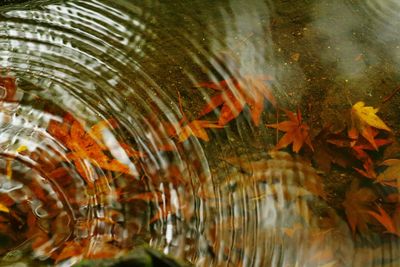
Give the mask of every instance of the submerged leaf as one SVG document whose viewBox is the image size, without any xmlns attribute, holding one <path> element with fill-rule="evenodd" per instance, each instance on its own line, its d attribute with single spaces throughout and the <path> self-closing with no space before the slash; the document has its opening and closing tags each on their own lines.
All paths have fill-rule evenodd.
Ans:
<svg viewBox="0 0 400 267">
<path fill-rule="evenodd" d="M 0 212 L 2 212 L 9 213 L 10 211 L 7 206 L 3 205 L 5 204 L 0 203 Z"/>
<path fill-rule="evenodd" d="M 275 128 L 281 131 L 286 132 L 282 138 L 279 141 L 275 148 L 278 150 L 286 147 L 290 144 L 293 144 L 292 149 L 297 154 L 304 144 L 305 142 L 313 151 L 313 147 L 311 143 L 310 134 L 310 129 L 308 125 L 302 122 L 302 118 L 299 110 L 296 114 L 285 109 L 285 111 L 290 121 L 284 121 L 279 123 L 273 124 L 266 124 L 267 127 Z"/>
<path fill-rule="evenodd" d="M 51 121 L 47 130 L 64 145 L 71 151 L 67 155 L 69 160 L 73 161 L 78 173 L 85 179 L 87 183 L 91 185 L 92 181 L 90 180 L 92 169 L 91 165 L 96 166 L 102 169 L 112 171 L 130 174 L 130 168 L 118 160 L 110 157 L 105 153 L 108 149 L 103 142 L 103 131 L 108 129 L 116 123 L 112 120 L 102 121 L 91 127 L 90 130 L 86 131 L 84 125 L 74 118 L 68 113 L 64 118 L 63 123 Z M 120 144 L 120 148 L 127 152 L 128 156 L 140 156 L 140 153 L 134 153 L 132 148 L 128 151 Z"/>
<path fill-rule="evenodd" d="M 352 124 L 351 128 L 348 133 L 350 138 L 354 139 L 358 139 L 358 135 L 360 134 L 371 143 L 371 144 L 377 151 L 377 145 L 374 139 L 374 130 L 372 127 L 390 132 L 391 130 L 376 114 L 379 109 L 368 106 L 365 106 L 365 102 L 360 101 L 353 105 L 351 112 L 351 116 Z"/>
<path fill-rule="evenodd" d="M 177 133 L 178 138 L 179 142 L 183 142 L 187 140 L 190 136 L 194 136 L 205 141 L 209 141 L 209 137 L 206 130 L 208 128 L 221 128 L 225 127 L 220 125 L 215 122 L 203 120 L 195 120 L 180 128 Z"/>
<path fill-rule="evenodd" d="M 377 176 L 377 181 L 381 183 L 400 188 L 400 159 L 389 159 L 384 161 L 382 164 L 388 167 L 381 173 Z"/>
<path fill-rule="evenodd" d="M 366 187 L 362 188 L 359 187 L 359 180 L 353 180 L 348 191 L 346 192 L 345 199 L 342 205 L 344 206 L 348 222 L 354 235 L 358 229 L 362 233 L 366 232 L 368 228 L 367 223 L 369 223 L 371 219 L 369 212 L 371 210 L 371 206 L 373 202 L 377 200 L 377 196 L 371 189 Z"/>
<path fill-rule="evenodd" d="M 206 106 L 202 109 L 201 116 L 202 116 L 212 111 L 222 105 L 218 122 L 221 125 L 225 125 L 238 116 L 243 110 L 246 104 L 247 104 L 250 110 L 250 115 L 254 125 L 258 126 L 260 124 L 261 114 L 264 109 L 264 97 L 276 108 L 276 101 L 269 87 L 265 82 L 273 79 L 268 76 L 252 76 L 248 75 L 240 78 L 229 79 L 214 83 L 202 83 L 198 84 L 198 87 L 202 87 L 220 91 L 220 93 L 212 97 Z"/>
<path fill-rule="evenodd" d="M 379 206 L 378 207 L 378 213 L 374 211 L 369 211 L 369 214 L 372 216 L 380 223 L 384 226 L 388 233 L 394 234 L 400 236 L 400 232 L 397 230 L 393 220 L 387 212 Z"/>
</svg>

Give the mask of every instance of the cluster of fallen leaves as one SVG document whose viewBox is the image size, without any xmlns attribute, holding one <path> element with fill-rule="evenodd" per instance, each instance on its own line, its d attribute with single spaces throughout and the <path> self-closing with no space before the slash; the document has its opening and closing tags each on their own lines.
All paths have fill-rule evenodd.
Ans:
<svg viewBox="0 0 400 267">
<path fill-rule="evenodd" d="M 376 225 L 377 221 L 389 233 L 400 236 L 400 231 L 398 223 L 398 213 L 400 206 L 397 202 L 388 210 L 378 203 L 377 186 L 390 187 L 398 191 L 400 187 L 400 159 L 376 160 L 375 154 L 382 152 L 384 148 L 394 142 L 391 128 L 377 115 L 378 109 L 367 105 L 361 100 L 352 106 L 348 111 L 350 119 L 347 128 L 339 131 L 332 131 L 329 125 L 324 127 L 318 134 L 314 135 L 309 125 L 304 121 L 300 109 L 296 113 L 283 109 L 288 120 L 266 125 L 284 133 L 275 146 L 276 150 L 284 149 L 291 144 L 293 153 L 300 153 L 305 144 L 308 149 L 303 149 L 304 155 L 310 155 L 318 168 L 329 174 L 332 165 L 355 170 L 362 177 L 372 180 L 373 185 L 362 187 L 358 180 L 353 182 L 349 188 L 343 204 L 348 221 L 353 233 L 366 231 L 368 224 Z M 220 92 L 211 98 L 200 114 L 201 116 L 219 108 L 218 125 L 225 125 L 234 119 L 243 111 L 245 106 L 248 105 L 251 119 L 255 126 L 260 126 L 260 115 L 264 108 L 264 97 L 278 110 L 276 101 L 267 84 L 262 81 L 273 80 L 269 77 L 246 77 L 239 79 L 230 79 L 212 83 L 200 83 L 200 87 L 209 88 Z M 361 181 L 365 185 L 368 181 Z M 386 167 L 378 173 L 382 167 Z M 385 191 L 391 191 L 388 187 Z"/>
<path fill-rule="evenodd" d="M 378 110 L 360 101 L 353 105 L 348 111 L 350 118 L 347 128 L 339 131 L 333 131 L 330 126 L 326 126 L 316 135 L 304 119 L 299 107 L 296 112 L 279 108 L 269 85 L 272 78 L 268 76 L 252 76 L 248 75 L 215 82 L 201 83 L 196 86 L 217 91 L 202 109 L 197 119 L 189 121 L 183 110 L 182 99 L 178 95 L 181 118 L 178 122 L 163 122 L 153 125 L 153 131 L 161 131 L 166 134 L 153 133 L 163 138 L 156 140 L 155 149 L 163 152 L 176 150 L 178 146 L 193 137 L 206 141 L 210 140 L 208 129 L 222 129 L 243 113 L 250 117 L 251 122 L 257 127 L 261 126 L 261 118 L 267 102 L 277 111 L 283 110 L 286 120 L 263 125 L 284 133 L 275 146 L 276 150 L 287 149 L 290 145 L 292 151 L 311 158 L 317 168 L 329 173 L 334 166 L 353 170 L 360 176 L 351 183 L 345 195 L 343 206 L 350 228 L 354 234 L 366 232 L 369 226 L 379 227 L 388 233 L 400 236 L 399 174 L 400 170 L 400 159 L 377 160 L 375 154 L 383 151 L 384 147 L 390 145 L 393 141 L 390 128 L 377 114 Z M 179 209 L 171 204 L 170 189 L 156 190 L 145 190 L 143 176 L 156 184 L 162 180 L 185 186 L 184 171 L 172 164 L 163 174 L 139 170 L 136 174 L 126 161 L 123 162 L 113 156 L 104 139 L 104 131 L 110 131 L 119 126 L 113 119 L 102 121 L 90 126 L 67 113 L 61 121 L 50 121 L 47 132 L 68 151 L 63 161 L 43 164 L 42 169 L 46 170 L 50 179 L 62 187 L 66 195 L 75 196 L 80 189 L 75 186 L 73 175 L 67 170 L 65 163 L 71 163 L 78 174 L 84 181 L 89 194 L 95 194 L 105 200 L 113 193 L 110 186 L 119 176 L 143 178 L 132 183 L 120 186 L 115 194 L 118 202 L 131 204 L 131 210 L 143 208 L 140 203 L 152 203 L 159 209 L 149 215 L 148 224 L 173 216 L 190 217 L 193 211 L 183 203 L 179 203 Z M 0 195 L 0 226 L 3 232 L 16 232 L 14 228 L 9 228 L 10 221 L 17 220 L 30 229 L 23 238 L 33 239 L 32 249 L 42 248 L 52 237 L 48 232 L 42 230 L 35 234 L 37 219 L 33 215 L 25 217 L 14 210 L 17 203 Z M 115 247 L 113 238 L 93 246 L 90 236 L 81 240 L 70 240 L 55 252 L 48 252 L 57 262 L 75 256 L 90 258 L 110 257 L 118 254 L 119 248 Z M 0 88 L 4 89 L 3 101 L 13 101 L 16 89 L 15 78 L 0 78 Z M 145 154 L 136 150 L 129 145 L 119 142 L 120 150 L 124 151 L 126 158 L 133 161 L 146 158 Z M 383 202 L 379 202 L 378 187 L 392 190 L 385 190 L 392 193 L 383 196 Z M 76 197 L 67 200 L 75 208 L 87 203 L 79 203 Z M 117 226 L 117 221 L 106 219 L 105 223 Z M 218 117 L 213 120 L 204 119 L 205 116 L 212 117 L 213 111 Z M 36 195 L 44 195 L 39 189 L 35 190 Z M 130 227 L 141 228 L 135 222 Z M 91 221 L 82 227 L 90 228 Z"/>
</svg>

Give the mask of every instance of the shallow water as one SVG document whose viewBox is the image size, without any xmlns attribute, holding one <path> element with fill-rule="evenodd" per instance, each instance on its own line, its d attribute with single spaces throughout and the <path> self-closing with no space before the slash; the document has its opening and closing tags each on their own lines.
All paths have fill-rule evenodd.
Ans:
<svg viewBox="0 0 400 267">
<path fill-rule="evenodd" d="M 69 266 L 86 258 L 106 258 L 119 257 L 134 247 L 146 244 L 199 266 L 397 266 L 399 262 L 400 211 L 398 185 L 389 186 L 364 177 L 352 167 L 361 168 L 365 159 L 354 158 L 348 146 L 344 150 L 321 143 L 325 138 L 317 133 L 329 124 L 333 137 L 348 126 L 351 106 L 360 100 L 379 109 L 378 115 L 392 131 L 380 131 L 376 138 L 391 141 L 377 151 L 367 151 L 378 174 L 384 172 L 383 160 L 398 158 L 400 150 L 398 145 L 400 94 L 395 93 L 399 83 L 400 45 L 400 5 L 396 0 L 340 1 L 146 1 L 67 0 L 63 1 L 7 1 L 0 6 L 0 65 L 1 69 L 0 136 L 0 244 L 1 266 L 38 264 Z M 295 154 L 290 144 L 283 153 L 272 150 L 283 135 L 265 125 L 285 121 L 284 109 L 300 113 L 310 129 L 311 146 L 306 144 Z M 210 97 L 217 96 L 221 88 L 206 88 L 228 78 L 237 78 L 226 85 L 233 95 L 227 102 L 232 104 L 201 115 Z M 391 217 L 392 233 L 370 214 L 382 206 Z M 206 130 L 200 130 L 191 122 L 198 119 L 211 121 Z M 237 109 L 234 98 L 248 100 L 243 111 Z M 218 112 L 224 113 L 230 107 L 234 116 L 223 121 Z M 352 215 L 360 219 L 354 230 L 352 223 Z M 334 157 L 331 168 L 324 165 L 329 157 Z M 251 88 L 267 91 L 271 96 L 263 95 Z M 237 91 L 237 81 L 247 90 Z"/>
</svg>

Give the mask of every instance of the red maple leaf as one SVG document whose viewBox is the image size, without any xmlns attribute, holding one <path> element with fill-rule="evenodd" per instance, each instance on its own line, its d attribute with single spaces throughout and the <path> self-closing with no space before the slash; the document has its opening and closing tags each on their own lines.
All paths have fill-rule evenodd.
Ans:
<svg viewBox="0 0 400 267">
<path fill-rule="evenodd" d="M 202 87 L 216 90 L 222 92 L 212 97 L 207 105 L 203 109 L 200 114 L 202 116 L 212 111 L 222 105 L 218 122 L 221 125 L 225 125 L 238 116 L 243 110 L 246 104 L 249 106 L 251 118 L 254 123 L 257 127 L 260 123 L 261 114 L 264 109 L 264 97 L 276 108 L 276 101 L 269 87 L 265 82 L 273 79 L 268 76 L 249 76 L 251 75 L 240 78 L 235 78 L 223 80 L 219 82 L 203 83 L 198 84 L 198 87 Z"/>
<path fill-rule="evenodd" d="M 0 75 L 0 100 L 5 101 L 11 102 L 15 101 L 14 96 L 15 98 L 16 90 L 17 90 L 16 81 L 15 77 L 8 76 L 4 77 Z"/>
<path fill-rule="evenodd" d="M 310 134 L 310 129 L 308 125 L 302 122 L 302 117 L 299 109 L 296 115 L 288 110 L 284 110 L 289 120 L 274 124 L 267 124 L 267 127 L 275 128 L 281 131 L 285 132 L 284 136 L 281 138 L 275 148 L 278 150 L 286 147 L 293 142 L 292 150 L 297 154 L 304 144 L 305 142 L 313 151 L 313 147 L 311 143 Z"/>
</svg>

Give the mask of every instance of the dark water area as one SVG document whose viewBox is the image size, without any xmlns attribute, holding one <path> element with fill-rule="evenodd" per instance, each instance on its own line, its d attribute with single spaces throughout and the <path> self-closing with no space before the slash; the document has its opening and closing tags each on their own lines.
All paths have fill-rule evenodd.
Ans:
<svg viewBox="0 0 400 267">
<path fill-rule="evenodd" d="M 40 1 L 0 1 L 0 266 L 72 266 L 84 260 L 117 259 L 142 246 L 150 247 L 195 266 L 298 266 L 323 267 L 346 266 L 398 266 L 400 262 L 400 176 L 399 116 L 400 112 L 400 2 L 395 0 L 285 1 L 217 1 L 44 0 Z"/>
</svg>

